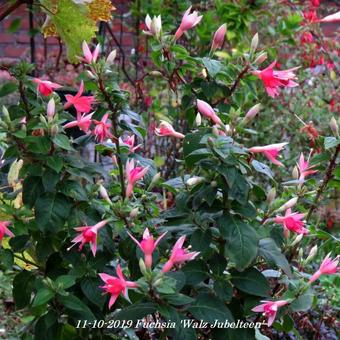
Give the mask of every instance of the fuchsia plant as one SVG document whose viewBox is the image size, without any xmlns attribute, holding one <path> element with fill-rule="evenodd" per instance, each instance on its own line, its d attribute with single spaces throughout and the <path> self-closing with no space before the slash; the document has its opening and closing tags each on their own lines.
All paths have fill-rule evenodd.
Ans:
<svg viewBox="0 0 340 340">
<path fill-rule="evenodd" d="M 259 46 L 260 34 L 255 34 L 250 45 L 225 58 L 214 52 L 223 47 L 227 27 L 225 23 L 216 30 L 210 43 L 197 55 L 178 43 L 183 34 L 200 23 L 203 17 L 189 7 L 174 35 L 163 31 L 161 16 L 147 17 L 145 34 L 152 40 L 150 47 L 154 64 L 135 85 L 146 92 L 147 77 L 160 77 L 157 89 L 162 95 L 138 115 L 129 104 L 129 92 L 120 89 L 114 63 L 117 52 L 111 51 L 106 59 L 100 56 L 100 47 L 83 41 L 81 59 L 86 72 L 76 95 L 66 94 L 66 104 L 54 91 L 62 85 L 35 78 L 39 91 L 33 91 L 28 67 L 23 64 L 14 70 L 21 89 L 19 106 L 4 110 L 0 126 L 8 145 L 3 157 L 12 161 L 8 176 L 8 193 L 4 193 L 3 211 L 12 221 L 0 221 L 0 242 L 7 234 L 10 248 L 0 249 L 7 259 L 18 257 L 22 262 L 29 253 L 33 270 L 22 269 L 14 279 L 14 299 L 18 308 L 33 307 L 37 334 L 49 334 L 51 324 L 66 334 L 79 320 L 116 319 L 167 321 L 189 319 L 202 320 L 211 325 L 214 321 L 263 320 L 254 313 L 263 313 L 270 328 L 275 321 L 282 323 L 277 314 L 281 307 L 283 313 L 300 312 L 312 307 L 311 284 L 323 274 L 336 274 L 339 259 L 327 256 L 308 282 L 309 262 L 316 249 L 303 261 L 306 243 L 328 236 L 311 219 L 328 182 L 332 179 L 339 150 L 337 122 L 332 122 L 333 137 L 315 136 L 316 145 L 324 150 L 328 163 L 326 170 L 312 158 L 315 151 L 310 149 L 307 161 L 297 145 L 290 143 L 290 130 L 285 126 L 284 142 L 254 147 L 253 135 L 263 137 L 255 121 L 265 115 L 268 101 L 276 103 L 298 84 L 298 67 L 276 71 L 276 61 L 260 70 L 268 55 Z M 155 337 L 216 339 L 213 327 L 189 332 L 176 326 L 172 329 L 153 329 Z M 159 147 L 155 142 L 145 152 L 143 137 L 155 141 L 155 135 L 166 144 L 164 155 L 153 160 L 145 157 Z M 96 162 L 80 158 L 83 145 L 95 144 Z M 106 330 L 87 329 L 84 325 L 81 336 L 103 338 Z M 67 135 L 74 126 L 87 135 L 79 138 Z M 151 330 L 133 329 L 130 334 L 146 336 Z M 295 164 L 297 151 L 300 156 L 291 181 L 289 168 Z M 171 91 L 171 105 L 164 104 L 165 90 Z M 105 157 L 111 162 L 104 170 L 98 160 Z M 119 338 L 129 334 L 118 328 L 113 336 Z M 166 105 L 179 114 L 166 116 Z M 227 337 L 243 337 L 247 333 L 228 333 Z M 254 74 L 262 81 L 265 90 L 254 81 Z M 287 146 L 284 160 L 279 160 L 280 152 Z M 271 162 L 267 165 L 261 162 L 260 153 Z M 66 110 L 76 108 L 75 120 Z M 150 112 L 152 126 L 148 127 L 145 120 Z M 311 13 L 306 15 L 313 24 L 318 23 Z M 321 184 L 315 191 L 311 186 L 313 180 Z M 84 96 L 85 86 L 92 91 Z M 163 163 L 171 163 L 170 167 L 161 168 Z M 11 222 L 14 233 L 7 228 Z M 249 338 L 256 337 L 252 329 Z M 312 39 L 306 34 L 305 43 Z M 272 139 L 281 140 L 276 133 Z M 176 122 L 173 127 L 167 120 Z M 114 267 L 117 275 L 111 276 Z"/>
</svg>

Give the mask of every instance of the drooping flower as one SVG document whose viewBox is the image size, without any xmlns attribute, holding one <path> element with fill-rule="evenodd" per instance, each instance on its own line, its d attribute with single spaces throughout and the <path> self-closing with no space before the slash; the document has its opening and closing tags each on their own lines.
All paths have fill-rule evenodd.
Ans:
<svg viewBox="0 0 340 340">
<path fill-rule="evenodd" d="M 287 87 L 289 88 L 299 86 L 295 81 L 297 77 L 294 72 L 294 71 L 298 69 L 299 67 L 289 69 L 280 71 L 281 70 L 273 70 L 277 62 L 275 61 L 264 69 L 260 71 L 253 71 L 252 73 L 257 76 L 261 79 L 268 95 L 274 98 L 279 95 L 279 91 L 280 87 Z"/>
<path fill-rule="evenodd" d="M 221 48 L 224 42 L 227 28 L 226 24 L 223 24 L 218 28 L 214 34 L 212 43 L 211 50 L 212 52 L 216 50 Z"/>
<path fill-rule="evenodd" d="M 4 237 L 6 235 L 10 237 L 14 237 L 15 236 L 8 228 L 8 227 L 11 222 L 7 221 L 0 221 L 0 246 L 2 242 L 2 240 Z"/>
<path fill-rule="evenodd" d="M 145 24 L 147 28 L 147 30 L 143 30 L 144 33 L 148 35 L 157 37 L 157 39 L 160 35 L 162 30 L 162 24 L 161 15 L 157 16 L 154 16 L 152 20 L 148 13 L 145 19 Z"/>
<path fill-rule="evenodd" d="M 299 172 L 300 175 L 299 178 L 300 181 L 304 181 L 305 177 L 306 177 L 317 172 L 317 170 L 312 170 L 313 167 L 315 167 L 315 166 L 311 166 L 309 165 L 309 161 L 304 159 L 304 157 L 303 153 L 301 153 L 298 164 L 297 165 Z"/>
<path fill-rule="evenodd" d="M 38 78 L 34 78 L 33 81 L 34 83 L 38 84 L 37 90 L 43 95 L 45 96 L 49 96 L 55 89 L 58 89 L 62 87 L 63 86 L 50 81 L 44 80 L 42 80 Z"/>
<path fill-rule="evenodd" d="M 149 169 L 149 166 L 145 167 L 137 166 L 136 167 L 133 159 L 126 161 L 126 177 L 127 181 L 126 196 L 128 198 L 130 197 L 133 191 L 134 184 L 141 179 L 142 179 Z"/>
<path fill-rule="evenodd" d="M 171 255 L 169 259 L 165 264 L 163 267 L 162 272 L 166 272 L 170 271 L 175 264 L 180 264 L 186 261 L 189 261 L 194 259 L 201 253 L 199 252 L 188 252 L 188 250 L 184 248 L 183 247 L 183 246 L 186 236 L 181 236 L 177 241 L 174 246 L 172 250 Z"/>
<path fill-rule="evenodd" d="M 91 119 L 94 113 L 89 114 L 83 113 L 82 115 L 79 111 L 77 114 L 77 119 L 64 125 L 64 129 L 66 129 L 78 126 L 80 130 L 85 131 L 83 132 L 88 133 L 91 125 L 92 124 L 92 120 Z"/>
<path fill-rule="evenodd" d="M 144 254 L 144 261 L 147 268 L 151 268 L 152 264 L 152 255 L 157 246 L 161 240 L 166 234 L 167 232 L 164 233 L 158 237 L 156 241 L 154 241 L 154 239 L 152 235 L 150 235 L 148 228 L 146 228 L 143 234 L 143 240 L 140 242 L 135 238 L 128 232 L 129 235 L 142 251 Z"/>
<path fill-rule="evenodd" d="M 123 145 L 127 145 L 129 148 L 129 153 L 133 153 L 139 149 L 142 145 L 143 144 L 139 144 L 135 146 L 134 147 L 135 143 L 135 135 L 130 135 L 132 136 L 127 136 L 127 137 L 121 140 Z"/>
<path fill-rule="evenodd" d="M 319 268 L 312 276 L 309 281 L 309 283 L 311 283 L 315 281 L 322 275 L 329 274 L 327 275 L 334 274 L 339 270 L 338 264 L 339 262 L 339 255 L 335 258 L 334 259 L 330 258 L 330 252 L 324 259 L 321 264 Z"/>
<path fill-rule="evenodd" d="M 100 44 L 97 44 L 92 54 L 91 50 L 85 40 L 82 44 L 82 49 L 84 58 L 80 58 L 84 61 L 89 64 L 94 63 L 96 62 L 99 54 L 100 48 Z"/>
<path fill-rule="evenodd" d="M 110 309 L 117 299 L 120 294 L 123 294 L 128 300 L 128 288 L 136 288 L 138 287 L 137 283 L 129 281 L 126 281 L 121 268 L 118 264 L 116 270 L 117 277 L 112 276 L 105 273 L 99 273 L 99 275 L 102 281 L 105 282 L 105 285 L 99 287 L 101 288 L 107 293 L 111 295 L 110 297 L 109 304 L 109 309 Z"/>
<path fill-rule="evenodd" d="M 253 153 L 261 153 L 266 157 L 274 164 L 278 165 L 279 166 L 283 166 L 283 164 L 279 161 L 277 159 L 279 152 L 284 146 L 288 144 L 289 143 L 283 142 L 285 143 L 270 144 L 272 145 L 262 146 L 256 146 L 249 148 L 249 151 Z"/>
<path fill-rule="evenodd" d="M 288 304 L 288 301 L 284 300 L 275 301 L 271 301 L 263 300 L 265 301 L 260 301 L 264 303 L 262 304 L 257 306 L 252 309 L 252 311 L 257 312 L 262 312 L 265 317 L 267 317 L 268 321 L 268 326 L 271 326 L 275 320 L 278 309 L 278 308 Z"/>
<path fill-rule="evenodd" d="M 111 124 L 108 122 L 107 122 L 109 115 L 107 112 L 102 118 L 100 121 L 96 120 L 93 120 L 96 126 L 93 132 L 93 133 L 96 137 L 96 140 L 101 143 L 105 140 L 113 137 L 113 136 L 110 132 Z"/>
<path fill-rule="evenodd" d="M 64 104 L 64 108 L 67 109 L 73 105 L 77 111 L 83 113 L 87 113 L 91 111 L 91 105 L 93 104 L 94 100 L 94 96 L 82 96 L 82 95 L 84 91 L 84 83 L 82 80 L 78 91 L 76 95 L 74 96 L 69 94 L 65 95 L 66 101 L 68 101 Z"/>
<path fill-rule="evenodd" d="M 163 120 L 162 119 L 158 128 L 155 128 L 155 131 L 156 135 L 161 136 L 172 136 L 178 138 L 184 138 L 184 136 L 183 134 L 176 131 L 175 130 L 171 124 Z"/>
<path fill-rule="evenodd" d="M 96 255 L 97 245 L 97 236 L 98 230 L 106 225 L 108 221 L 104 220 L 92 226 L 83 226 L 74 228 L 79 234 L 71 241 L 73 245 L 67 249 L 69 250 L 74 246 L 80 242 L 79 249 L 81 251 L 83 247 L 88 242 L 90 245 L 91 250 L 94 256 Z"/>
<path fill-rule="evenodd" d="M 305 235 L 309 233 L 308 229 L 305 228 L 303 219 L 305 216 L 305 214 L 296 212 L 292 213 L 291 208 L 287 209 L 284 216 L 277 216 L 274 218 L 274 222 L 278 224 L 282 224 L 284 229 L 284 234 L 287 238 L 288 236 L 288 231 L 291 231 L 298 234 L 302 234 Z"/>
<path fill-rule="evenodd" d="M 197 107 L 199 112 L 204 116 L 212 120 L 215 124 L 219 125 L 223 124 L 220 118 L 219 118 L 214 110 L 209 104 L 202 100 L 198 99 L 197 100 Z"/>
<path fill-rule="evenodd" d="M 194 11 L 190 14 L 192 6 L 190 6 L 184 14 L 179 28 L 177 30 L 175 34 L 175 40 L 177 40 L 182 36 L 184 32 L 196 26 L 201 20 L 203 16 L 198 16 L 198 12 L 196 11 Z"/>
</svg>

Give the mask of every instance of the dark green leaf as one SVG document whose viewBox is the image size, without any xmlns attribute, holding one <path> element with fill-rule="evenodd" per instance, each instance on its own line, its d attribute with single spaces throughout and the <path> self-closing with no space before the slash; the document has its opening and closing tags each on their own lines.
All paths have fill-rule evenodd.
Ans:
<svg viewBox="0 0 340 340">
<path fill-rule="evenodd" d="M 46 303 L 52 299 L 55 295 L 55 294 L 53 291 L 46 287 L 42 287 L 44 288 L 39 289 L 33 301 L 33 302 L 32 306 L 35 307 L 42 305 Z"/>
</svg>

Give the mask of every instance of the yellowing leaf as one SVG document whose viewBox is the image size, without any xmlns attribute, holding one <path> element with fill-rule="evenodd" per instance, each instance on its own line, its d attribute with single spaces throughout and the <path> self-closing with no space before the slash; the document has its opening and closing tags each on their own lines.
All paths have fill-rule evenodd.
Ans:
<svg viewBox="0 0 340 340">
<path fill-rule="evenodd" d="M 109 21 L 111 18 L 111 12 L 116 8 L 112 5 L 111 0 L 93 0 L 92 2 L 87 4 L 88 12 L 88 17 L 89 17 L 95 21 Z"/>
</svg>

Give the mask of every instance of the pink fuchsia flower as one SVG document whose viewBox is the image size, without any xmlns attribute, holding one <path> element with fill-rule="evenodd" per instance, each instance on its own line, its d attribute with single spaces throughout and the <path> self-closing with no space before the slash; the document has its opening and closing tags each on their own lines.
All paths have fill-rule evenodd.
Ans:
<svg viewBox="0 0 340 340">
<path fill-rule="evenodd" d="M 2 241 L 2 240 L 4 237 L 6 235 L 10 237 L 14 237 L 15 236 L 8 228 L 8 227 L 11 222 L 7 221 L 0 221 L 0 246 Z"/>
<path fill-rule="evenodd" d="M 305 177 L 306 177 L 317 172 L 317 170 L 313 170 L 311 169 L 315 166 L 310 166 L 309 163 L 309 161 L 304 159 L 304 157 L 303 153 L 301 153 L 298 164 L 297 165 L 299 172 L 300 175 L 299 178 L 300 181 L 304 181 Z"/>
<path fill-rule="evenodd" d="M 97 245 L 97 236 L 98 230 L 106 225 L 108 221 L 104 220 L 100 222 L 93 226 L 83 226 L 75 228 L 74 228 L 77 232 L 81 233 L 75 237 L 72 241 L 73 245 L 67 249 L 69 250 L 74 246 L 80 242 L 79 249 L 81 251 L 83 247 L 88 242 L 90 245 L 91 250 L 94 256 L 96 255 Z"/>
<path fill-rule="evenodd" d="M 335 259 L 331 259 L 330 256 L 330 252 L 324 259 L 321 264 L 319 268 L 312 276 L 309 281 L 309 283 L 311 283 L 317 280 L 321 275 L 330 274 L 335 274 L 339 269 L 338 265 L 339 261 L 339 254 Z"/>
<path fill-rule="evenodd" d="M 175 130 L 171 124 L 167 122 L 162 120 L 158 128 L 155 128 L 155 132 L 157 136 L 172 136 L 177 138 L 181 138 L 181 139 L 185 137 L 183 134 L 176 131 Z"/>
<path fill-rule="evenodd" d="M 126 196 L 128 199 L 131 195 L 133 191 L 134 184 L 141 179 L 142 179 L 149 169 L 149 166 L 145 167 L 137 166 L 135 167 L 134 161 L 133 159 L 126 161 L 126 175 L 127 181 Z"/>
<path fill-rule="evenodd" d="M 197 107 L 199 112 L 204 116 L 212 120 L 215 124 L 220 125 L 222 125 L 223 124 L 220 118 L 219 118 L 214 110 L 209 104 L 202 100 L 197 99 Z"/>
<path fill-rule="evenodd" d="M 223 24 L 217 29 L 213 37 L 213 39 L 211 49 L 212 52 L 216 50 L 221 48 L 224 42 L 227 28 L 226 24 Z"/>
<path fill-rule="evenodd" d="M 321 19 L 320 22 L 340 22 L 340 11 L 338 12 L 337 12 L 333 14 L 327 16 Z"/>
<path fill-rule="evenodd" d="M 33 81 L 34 83 L 38 84 L 38 86 L 37 88 L 40 93 L 45 96 L 49 96 L 55 89 L 58 89 L 62 87 L 63 86 L 58 84 L 50 81 L 44 80 L 42 80 L 38 78 L 34 78 Z"/>
<path fill-rule="evenodd" d="M 266 90 L 269 96 L 274 98 L 279 95 L 279 91 L 280 87 L 287 87 L 289 88 L 299 86 L 294 80 L 298 79 L 294 72 L 300 67 L 297 67 L 286 70 L 278 71 L 280 70 L 273 70 L 277 62 L 275 61 L 264 69 L 260 71 L 253 71 L 252 73 L 257 76 L 261 79 Z"/>
<path fill-rule="evenodd" d="M 96 120 L 93 120 L 96 126 L 93 132 L 93 133 L 96 137 L 96 140 L 101 143 L 105 140 L 109 138 L 112 138 L 113 136 L 110 132 L 111 124 L 107 122 L 109 115 L 107 112 L 102 118 L 100 121 Z"/>
<path fill-rule="evenodd" d="M 269 301 L 263 300 L 265 301 L 260 301 L 264 303 L 262 304 L 257 306 L 252 309 L 252 311 L 257 312 L 262 312 L 264 316 L 268 318 L 268 326 L 271 326 L 275 320 L 278 309 L 278 308 L 288 304 L 288 301 L 284 300 L 274 301 Z"/>
<path fill-rule="evenodd" d="M 99 275 L 101 279 L 106 284 L 104 286 L 100 286 L 105 292 L 111 295 L 110 297 L 109 304 L 109 309 L 110 309 L 117 299 L 120 294 L 123 294 L 128 300 L 128 288 L 136 288 L 138 287 L 137 283 L 129 281 L 126 281 L 126 280 L 122 272 L 120 265 L 118 265 L 116 269 L 117 277 L 111 276 L 105 273 L 99 273 Z"/>
<path fill-rule="evenodd" d="M 175 264 L 180 264 L 186 261 L 189 261 L 194 259 L 201 253 L 199 252 L 189 252 L 185 249 L 183 248 L 183 244 L 185 240 L 186 236 L 183 236 L 178 239 L 173 248 L 171 254 L 170 258 L 165 264 L 163 267 L 162 272 L 166 272 L 170 271 Z"/>
<path fill-rule="evenodd" d="M 133 153 L 139 149 L 142 145 L 143 144 L 138 144 L 137 146 L 133 146 L 135 145 L 135 135 L 130 135 L 132 136 L 127 136 L 126 138 L 122 139 L 122 143 L 123 145 L 127 145 L 129 148 L 129 153 Z"/>
<path fill-rule="evenodd" d="M 93 104 L 94 100 L 94 96 L 82 96 L 82 95 L 84 91 L 84 83 L 82 80 L 78 91 L 76 95 L 74 96 L 69 94 L 65 95 L 67 101 L 64 105 L 65 110 L 73 105 L 77 111 L 78 112 L 87 113 L 91 111 L 91 105 Z"/>
<path fill-rule="evenodd" d="M 198 16 L 198 12 L 196 11 L 194 11 L 190 14 L 192 6 L 190 6 L 184 14 L 179 28 L 178 29 L 175 34 L 175 40 L 177 40 L 182 36 L 184 32 L 196 26 L 201 20 L 203 16 Z"/>
<path fill-rule="evenodd" d="M 266 157 L 274 164 L 278 165 L 279 166 L 283 166 L 283 164 L 279 161 L 277 159 L 279 152 L 284 146 L 288 144 L 287 142 L 283 142 L 285 143 L 270 144 L 272 145 L 262 146 L 256 146 L 249 148 L 249 151 L 253 153 L 261 153 Z"/>
<path fill-rule="evenodd" d="M 94 113 L 88 114 L 84 113 L 82 114 L 78 112 L 77 115 L 77 120 L 70 122 L 64 125 L 64 129 L 66 129 L 78 126 L 80 130 L 85 131 L 83 132 L 88 133 L 91 125 L 92 124 L 92 120 L 91 119 Z"/>
<path fill-rule="evenodd" d="M 274 222 L 278 224 L 282 224 L 284 228 L 284 233 L 287 238 L 288 236 L 288 231 L 291 231 L 298 234 L 302 234 L 305 235 L 309 233 L 308 229 L 304 228 L 304 221 L 302 220 L 305 216 L 305 214 L 296 212 L 292 213 L 290 208 L 285 211 L 285 216 L 277 216 L 274 218 Z"/>
<path fill-rule="evenodd" d="M 91 50 L 85 40 L 84 42 L 83 40 L 82 47 L 84 58 L 81 59 L 85 61 L 85 62 L 89 64 L 94 63 L 96 62 L 99 54 L 100 48 L 100 44 L 97 44 L 92 54 Z"/>
<path fill-rule="evenodd" d="M 313 6 L 318 7 L 320 4 L 320 0 L 311 0 L 312 7 Z"/>
<path fill-rule="evenodd" d="M 167 232 L 164 233 L 158 237 L 156 241 L 154 241 L 154 239 L 152 235 L 150 235 L 148 228 L 146 228 L 143 234 L 143 240 L 140 242 L 135 238 L 128 232 L 129 235 L 142 251 L 144 254 L 144 261 L 147 268 L 151 268 L 152 264 L 152 255 L 157 246 L 161 240 L 166 234 Z"/>
</svg>

